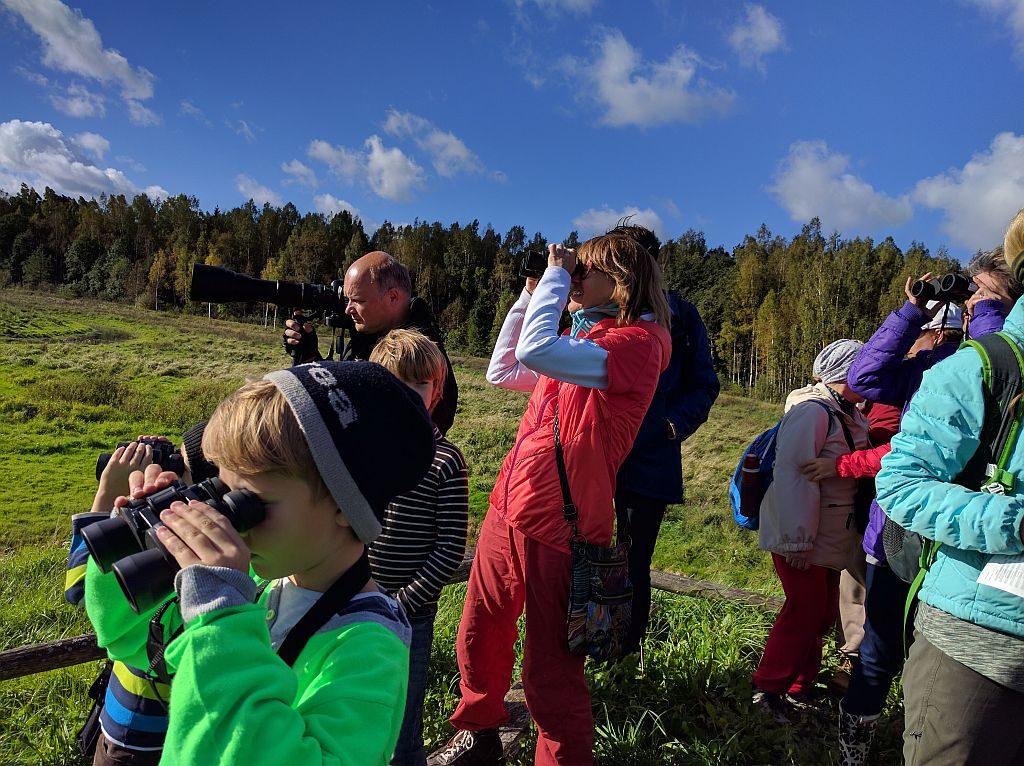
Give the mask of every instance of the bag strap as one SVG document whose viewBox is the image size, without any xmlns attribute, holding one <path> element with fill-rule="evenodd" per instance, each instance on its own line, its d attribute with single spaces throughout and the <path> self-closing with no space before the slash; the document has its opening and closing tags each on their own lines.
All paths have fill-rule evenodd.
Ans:
<svg viewBox="0 0 1024 766">
<path fill-rule="evenodd" d="M 572 500 L 560 435 L 558 399 L 556 394 L 554 406 L 554 420 L 553 424 L 555 456 L 563 501 L 563 515 L 566 521 L 572 528 L 573 538 L 578 535 L 577 529 L 578 511 Z"/>
</svg>

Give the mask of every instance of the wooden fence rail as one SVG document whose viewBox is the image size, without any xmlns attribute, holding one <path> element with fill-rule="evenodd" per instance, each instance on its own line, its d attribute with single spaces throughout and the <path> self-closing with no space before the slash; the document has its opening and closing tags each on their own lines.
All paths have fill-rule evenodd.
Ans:
<svg viewBox="0 0 1024 766">
<path fill-rule="evenodd" d="M 101 659 L 106 653 L 97 646 L 95 635 L 86 634 L 71 638 L 20 647 L 0 653 L 0 681 L 8 680 Z M 653 587 L 670 593 L 714 599 L 734 600 L 759 608 L 774 610 L 781 608 L 782 599 L 750 591 L 732 588 L 688 577 L 654 570 L 651 574 Z M 469 549 L 461 565 L 448 583 L 453 584 L 467 581 L 475 549 Z"/>
</svg>

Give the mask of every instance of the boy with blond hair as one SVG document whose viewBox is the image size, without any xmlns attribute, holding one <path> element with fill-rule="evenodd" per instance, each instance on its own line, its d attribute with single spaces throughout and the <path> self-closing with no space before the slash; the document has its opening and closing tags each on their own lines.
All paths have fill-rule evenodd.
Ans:
<svg viewBox="0 0 1024 766">
<path fill-rule="evenodd" d="M 463 454 L 435 429 L 436 448 L 433 462 L 425 477 L 415 489 L 393 500 L 387 507 L 382 533 L 370 547 L 370 562 L 375 580 L 383 587 L 393 592 L 405 608 L 412 627 L 409 684 L 405 715 L 391 766 L 422 766 L 427 762 L 422 735 L 422 714 L 438 599 L 441 591 L 461 564 L 465 552 L 468 520 L 468 473 Z M 378 362 L 421 396 L 429 411 L 433 411 L 446 388 L 447 363 L 438 346 L 423 334 L 413 330 L 394 329 L 381 339 L 370 356 L 371 362 Z"/>
<path fill-rule="evenodd" d="M 100 643 L 112 658 L 150 669 L 162 659 L 173 678 L 163 764 L 387 763 L 397 740 L 407 685 L 409 627 L 399 603 L 378 589 L 370 574 L 365 546 L 379 535 L 384 509 L 393 496 L 418 484 L 434 456 L 433 427 L 420 400 L 377 364 L 319 362 L 274 372 L 239 389 L 218 406 L 203 434 L 202 451 L 220 469 L 220 479 L 232 490 L 246 490 L 260 498 L 266 518 L 241 536 L 220 513 L 200 501 L 176 502 L 160 514 L 159 541 L 181 568 L 175 579 L 175 594 L 149 613 L 134 614 L 114 578 L 89 560 L 86 576 L 86 606 Z M 133 473 L 132 484 L 137 490 L 142 475 Z M 154 487 L 170 480 L 162 473 Z"/>
</svg>

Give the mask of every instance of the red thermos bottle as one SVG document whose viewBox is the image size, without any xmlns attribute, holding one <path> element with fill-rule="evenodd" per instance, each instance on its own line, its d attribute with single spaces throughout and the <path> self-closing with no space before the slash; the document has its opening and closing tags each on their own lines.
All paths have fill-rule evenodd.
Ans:
<svg viewBox="0 0 1024 766">
<path fill-rule="evenodd" d="M 740 487 L 741 513 L 748 518 L 755 518 L 759 516 L 761 499 L 760 488 L 760 459 L 757 454 L 749 453 L 744 456 L 741 470 Z"/>
</svg>

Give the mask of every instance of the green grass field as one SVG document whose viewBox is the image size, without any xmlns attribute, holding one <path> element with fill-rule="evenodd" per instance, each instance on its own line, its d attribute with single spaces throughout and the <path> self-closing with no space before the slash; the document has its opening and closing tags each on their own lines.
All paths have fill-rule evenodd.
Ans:
<svg viewBox="0 0 1024 766">
<path fill-rule="evenodd" d="M 88 509 L 95 490 L 96 454 L 140 433 L 165 433 L 177 442 L 182 430 L 208 415 L 219 400 L 246 379 L 287 364 L 274 329 L 192 317 L 162 314 L 102 303 L 7 291 L 0 300 L 0 650 L 77 635 L 89 630 L 84 614 L 65 603 L 61 595 L 70 514 Z M 738 604 L 659 594 L 644 672 L 627 664 L 589 670 L 594 699 L 598 759 L 601 764 L 828 764 L 836 760 L 834 713 L 818 714 L 787 728 L 776 728 L 750 707 L 749 677 L 771 623 L 771 615 Z M 778 417 L 778 406 L 723 394 L 704 427 L 683 448 L 687 504 L 669 508 L 655 558 L 656 568 L 777 595 L 782 594 L 766 554 L 757 550 L 755 537 L 736 528 L 728 515 L 727 480 L 745 443 Z M 86 692 L 99 664 L 90 664 L 0 683 L 0 764 L 77 764 L 72 739 L 88 710 Z M 498 467 L 513 438 L 526 397 L 490 387 L 484 380 L 485 359 L 453 359 L 460 386 L 459 413 L 450 437 L 464 452 L 470 467 L 471 537 L 482 519 Z M 458 680 L 453 645 L 465 587 L 447 588 L 438 619 L 432 662 L 434 676 L 425 707 L 427 740 L 436 744 L 448 734 L 444 714 L 454 707 Z M 878 763 L 898 763 L 902 722 L 895 696 L 875 752 Z"/>
</svg>

